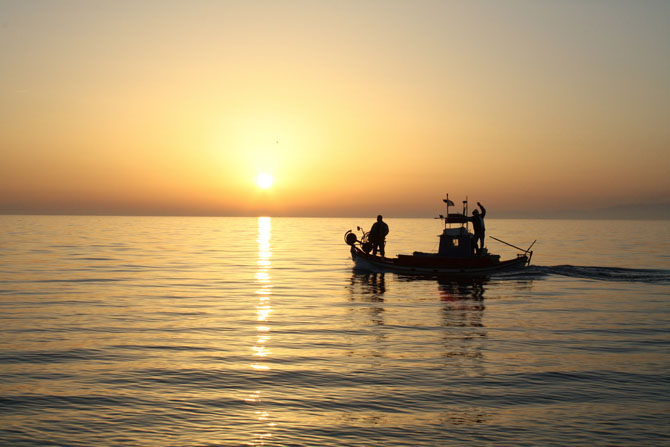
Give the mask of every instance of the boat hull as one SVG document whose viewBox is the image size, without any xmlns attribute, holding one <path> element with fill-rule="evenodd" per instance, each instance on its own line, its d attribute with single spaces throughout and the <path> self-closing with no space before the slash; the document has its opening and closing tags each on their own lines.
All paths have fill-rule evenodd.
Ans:
<svg viewBox="0 0 670 447">
<path fill-rule="evenodd" d="M 356 269 L 377 272 L 390 272 L 414 275 L 477 275 L 514 270 L 519 270 L 525 268 L 529 262 L 529 258 L 526 254 L 501 262 L 497 256 L 478 256 L 467 258 L 448 258 L 435 255 L 400 255 L 395 258 L 384 258 L 367 254 L 356 246 L 351 246 L 351 253 Z"/>
</svg>

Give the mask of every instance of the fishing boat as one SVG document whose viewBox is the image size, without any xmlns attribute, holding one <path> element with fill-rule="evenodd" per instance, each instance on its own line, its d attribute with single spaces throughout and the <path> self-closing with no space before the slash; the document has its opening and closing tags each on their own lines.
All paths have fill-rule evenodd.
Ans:
<svg viewBox="0 0 670 447">
<path fill-rule="evenodd" d="M 363 234 L 360 238 L 351 229 L 344 234 L 345 241 L 350 247 L 350 251 L 356 269 L 375 272 L 389 272 L 413 275 L 484 275 L 503 271 L 520 270 L 530 265 L 533 252 L 531 250 L 535 241 L 526 250 L 494 237 L 490 238 L 517 249 L 519 252 L 515 258 L 501 260 L 499 255 L 489 253 L 486 247 L 478 251 L 475 248 L 474 234 L 469 231 L 469 223 L 472 219 L 468 217 L 468 200 L 463 201 L 463 209 L 461 213 L 450 213 L 450 208 L 455 204 L 448 197 L 442 201 L 446 203 L 447 213 L 438 217 L 444 224 L 444 229 L 439 236 L 439 247 L 437 253 L 414 252 L 410 255 L 400 254 L 393 258 L 383 257 L 371 254 L 373 245 L 369 238 L 369 233 L 358 227 L 358 231 Z"/>
</svg>

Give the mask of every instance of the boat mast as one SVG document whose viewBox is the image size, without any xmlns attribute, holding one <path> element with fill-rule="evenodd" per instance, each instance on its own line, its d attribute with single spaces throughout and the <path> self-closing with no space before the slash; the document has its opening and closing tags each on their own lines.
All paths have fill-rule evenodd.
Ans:
<svg viewBox="0 0 670 447">
<path fill-rule="evenodd" d="M 447 222 L 449 214 L 449 209 L 451 201 L 449 199 L 449 195 L 447 192 L 446 197 L 446 212 L 445 216 L 446 216 L 444 223 L 445 230 L 447 227 Z"/>
<path fill-rule="evenodd" d="M 466 196 L 466 200 L 463 201 L 463 215 L 465 218 L 465 223 L 466 231 L 469 231 L 469 225 L 467 220 L 468 212 L 468 196 Z"/>
<path fill-rule="evenodd" d="M 444 219 L 444 226 L 445 230 L 447 227 L 449 216 L 449 208 L 450 206 L 454 206 L 454 203 L 449 199 L 449 195 L 447 192 L 446 197 L 447 198 L 442 201 L 446 204 L 446 215 L 444 216 L 439 215 L 441 216 L 439 217 Z"/>
</svg>

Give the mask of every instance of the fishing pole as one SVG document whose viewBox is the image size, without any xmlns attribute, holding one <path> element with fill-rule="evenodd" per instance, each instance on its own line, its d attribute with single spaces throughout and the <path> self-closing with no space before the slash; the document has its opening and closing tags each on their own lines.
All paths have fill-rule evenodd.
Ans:
<svg viewBox="0 0 670 447">
<path fill-rule="evenodd" d="M 495 237 L 491 236 L 489 236 L 490 238 L 509 246 L 510 246 L 516 249 L 525 253 L 528 253 L 534 244 L 535 244 L 536 240 L 530 245 L 528 249 L 524 249 L 504 241 Z"/>
</svg>

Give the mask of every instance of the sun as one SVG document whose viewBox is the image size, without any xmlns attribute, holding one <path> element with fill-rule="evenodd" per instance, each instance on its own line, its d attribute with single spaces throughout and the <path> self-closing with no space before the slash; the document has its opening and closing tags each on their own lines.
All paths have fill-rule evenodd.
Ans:
<svg viewBox="0 0 670 447">
<path fill-rule="evenodd" d="M 274 180 L 273 176 L 267 173 L 261 173 L 257 176 L 256 180 L 258 187 L 262 189 L 268 189 L 273 185 L 274 181 Z"/>
</svg>

